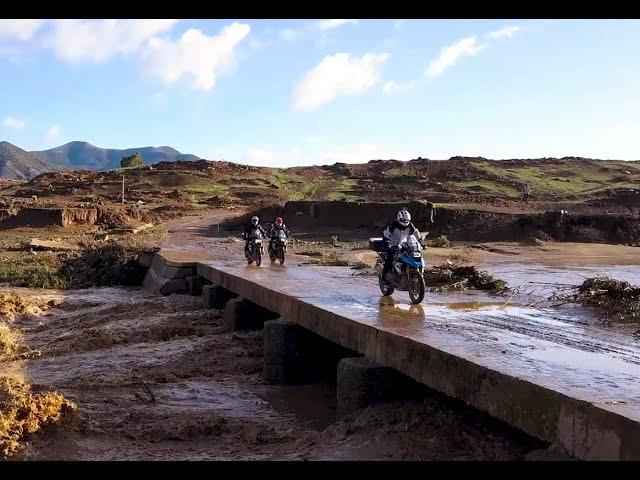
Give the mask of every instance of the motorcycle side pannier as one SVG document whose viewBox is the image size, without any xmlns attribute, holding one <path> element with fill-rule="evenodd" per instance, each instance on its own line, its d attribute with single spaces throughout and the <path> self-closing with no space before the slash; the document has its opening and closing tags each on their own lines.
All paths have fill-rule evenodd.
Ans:
<svg viewBox="0 0 640 480">
<path fill-rule="evenodd" d="M 385 251 L 384 250 L 384 243 L 383 238 L 370 238 L 369 241 L 369 248 L 374 251 L 379 252 Z"/>
</svg>

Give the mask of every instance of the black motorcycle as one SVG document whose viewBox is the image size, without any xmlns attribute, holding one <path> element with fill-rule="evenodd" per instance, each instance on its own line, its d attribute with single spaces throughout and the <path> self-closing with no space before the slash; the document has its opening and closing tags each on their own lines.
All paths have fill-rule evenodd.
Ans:
<svg viewBox="0 0 640 480">
<path fill-rule="evenodd" d="M 276 230 L 276 236 L 272 238 L 269 247 L 269 251 L 271 263 L 274 263 L 277 259 L 282 265 L 285 261 L 285 255 L 287 247 L 287 240 L 285 232 L 282 230 Z"/>
<path fill-rule="evenodd" d="M 254 261 L 258 267 L 261 265 L 264 247 L 263 246 L 263 237 L 261 232 L 257 227 L 250 232 L 249 240 L 246 251 L 246 256 L 248 264 L 251 265 Z"/>
</svg>

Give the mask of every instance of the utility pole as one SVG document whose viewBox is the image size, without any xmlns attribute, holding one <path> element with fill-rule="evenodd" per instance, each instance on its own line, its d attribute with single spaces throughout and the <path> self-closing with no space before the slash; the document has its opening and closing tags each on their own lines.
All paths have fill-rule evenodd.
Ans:
<svg viewBox="0 0 640 480">
<path fill-rule="evenodd" d="M 123 173 L 122 178 L 122 194 L 121 199 L 123 206 L 125 202 L 125 177 Z"/>
</svg>

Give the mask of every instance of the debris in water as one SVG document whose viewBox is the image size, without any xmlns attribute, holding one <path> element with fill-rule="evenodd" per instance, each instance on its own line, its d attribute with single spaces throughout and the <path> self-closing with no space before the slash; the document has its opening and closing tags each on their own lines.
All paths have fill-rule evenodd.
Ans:
<svg viewBox="0 0 640 480">
<path fill-rule="evenodd" d="M 424 277 L 426 285 L 431 292 L 439 292 L 457 290 L 464 290 L 471 288 L 490 291 L 491 293 L 502 294 L 508 291 L 507 283 L 500 279 L 497 279 L 486 272 L 478 270 L 475 266 L 466 266 L 458 267 L 448 260 L 442 266 L 435 266 L 424 271 Z"/>
<path fill-rule="evenodd" d="M 440 248 L 449 248 L 452 246 L 450 241 L 449 240 L 446 235 L 442 235 L 440 236 L 435 238 L 430 241 L 430 245 L 431 247 Z"/>
<path fill-rule="evenodd" d="M 577 289 L 577 293 L 569 294 L 568 297 L 573 301 L 583 304 L 594 306 L 606 310 L 608 317 L 621 322 L 635 322 L 640 321 L 640 287 L 632 286 L 629 282 L 617 280 L 607 277 L 593 277 L 585 280 Z"/>
</svg>

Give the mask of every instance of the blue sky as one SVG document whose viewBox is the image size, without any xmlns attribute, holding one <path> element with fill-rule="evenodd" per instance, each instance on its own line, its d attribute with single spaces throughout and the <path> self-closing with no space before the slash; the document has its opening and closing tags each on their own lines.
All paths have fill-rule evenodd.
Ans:
<svg viewBox="0 0 640 480">
<path fill-rule="evenodd" d="M 456 155 L 513 158 L 577 155 L 596 158 L 640 159 L 640 20 L 246 20 L 58 20 L 52 21 L 0 20 L 0 138 L 29 150 L 52 148 L 72 140 L 83 140 L 102 147 L 118 148 L 167 145 L 205 158 L 274 166 L 285 166 L 367 161 L 376 158 L 412 159 L 419 156 L 441 160 Z"/>
</svg>

